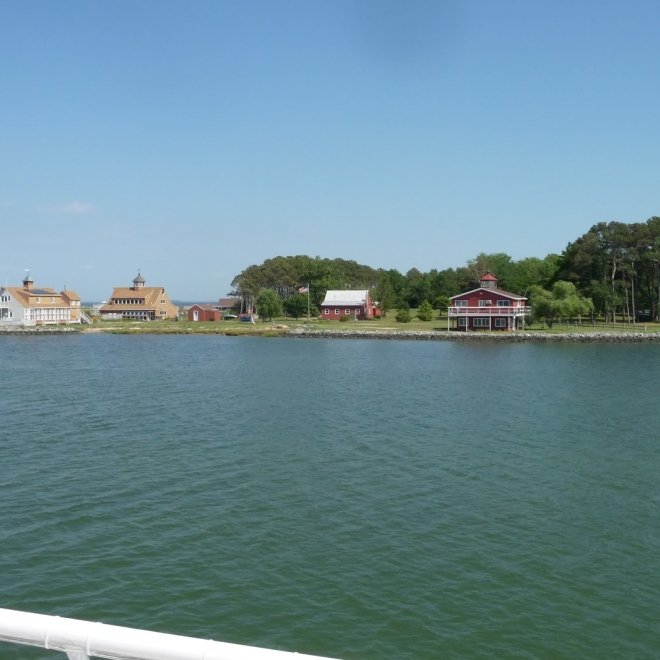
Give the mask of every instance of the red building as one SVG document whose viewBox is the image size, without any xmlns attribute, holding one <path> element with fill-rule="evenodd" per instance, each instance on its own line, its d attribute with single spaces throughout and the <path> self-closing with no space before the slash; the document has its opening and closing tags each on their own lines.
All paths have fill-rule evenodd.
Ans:
<svg viewBox="0 0 660 660">
<path fill-rule="evenodd" d="M 222 312 L 213 305 L 205 304 L 194 304 L 188 309 L 187 316 L 189 321 L 219 321 L 222 317 Z"/>
<path fill-rule="evenodd" d="M 480 287 L 457 295 L 450 298 L 451 305 L 448 309 L 448 325 L 452 329 L 461 331 L 476 330 L 514 330 L 524 326 L 525 316 L 530 314 L 530 308 L 526 304 L 527 298 L 497 288 L 497 278 L 488 272 L 480 279 Z"/>
<path fill-rule="evenodd" d="M 373 319 L 373 307 L 368 290 L 328 290 L 321 305 L 321 318 L 329 320 L 337 320 L 345 316 L 356 320 Z"/>
</svg>

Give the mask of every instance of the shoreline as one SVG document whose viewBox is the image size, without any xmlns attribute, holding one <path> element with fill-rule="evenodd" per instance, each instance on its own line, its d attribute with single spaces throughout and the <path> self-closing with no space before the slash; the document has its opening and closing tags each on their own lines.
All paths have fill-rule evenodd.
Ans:
<svg viewBox="0 0 660 660">
<path fill-rule="evenodd" d="M 292 328 L 283 324 L 263 327 L 244 332 L 228 329 L 224 331 L 203 329 L 198 331 L 187 328 L 179 330 L 159 329 L 151 325 L 143 328 L 118 331 L 114 328 L 41 326 L 35 327 L 0 327 L 0 335 L 18 336 L 90 334 L 155 335 L 183 335 L 187 336 L 214 335 L 245 337 L 285 337 L 309 339 L 370 339 L 408 341 L 449 341 L 473 343 L 522 343 L 526 342 L 537 343 L 649 343 L 660 342 L 660 332 L 647 333 L 631 331 L 614 332 L 571 332 L 549 333 L 534 331 L 496 332 L 463 332 L 442 330 L 368 329 L 327 329 L 303 327 Z"/>
<path fill-rule="evenodd" d="M 305 338 L 357 338 L 403 340 L 447 341 L 468 342 L 489 342 L 512 343 L 528 342 L 545 343 L 629 343 L 660 342 L 660 333 L 620 332 L 593 332 L 587 333 L 573 332 L 550 334 L 531 331 L 499 332 L 462 332 L 441 330 L 435 331 L 413 331 L 336 330 L 314 330 L 299 328 L 289 332 L 287 336 Z"/>
</svg>

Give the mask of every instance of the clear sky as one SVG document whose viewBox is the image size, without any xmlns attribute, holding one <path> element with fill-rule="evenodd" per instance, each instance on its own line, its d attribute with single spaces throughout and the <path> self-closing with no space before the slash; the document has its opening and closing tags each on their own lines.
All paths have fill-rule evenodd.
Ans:
<svg viewBox="0 0 660 660">
<path fill-rule="evenodd" d="M 108 298 L 114 286 L 128 286 L 139 268 L 149 285 L 163 285 L 176 300 L 211 301 L 228 293 L 233 277 L 246 267 L 274 256 L 302 254 L 355 260 L 374 267 L 427 270 L 461 266 L 480 252 L 507 252 L 514 260 L 558 252 L 599 221 L 641 222 L 660 213 L 660 62 L 657 47 L 660 17 L 658 0 L 275 0 L 0 0 L 0 278 L 17 285 L 28 267 L 37 285 L 76 289 L 85 301 Z"/>
</svg>

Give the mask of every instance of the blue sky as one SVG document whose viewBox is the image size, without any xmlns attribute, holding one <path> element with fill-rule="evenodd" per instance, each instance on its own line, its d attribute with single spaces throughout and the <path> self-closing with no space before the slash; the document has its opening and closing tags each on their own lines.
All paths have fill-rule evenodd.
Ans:
<svg viewBox="0 0 660 660">
<path fill-rule="evenodd" d="M 374 267 L 427 270 L 461 266 L 480 252 L 505 252 L 515 259 L 556 253 L 599 221 L 642 222 L 660 212 L 660 58 L 657 53 L 660 4 L 654 1 L 372 0 L 92 0 L 0 0 L 0 222 L 3 247 L 0 268 L 2 283 L 18 283 L 28 267 L 38 285 L 75 288 L 86 301 L 107 298 L 114 286 L 128 286 L 139 268 L 149 285 L 163 285 L 178 300 L 207 301 L 227 294 L 232 278 L 247 266 L 277 255 L 305 255 L 356 260 Z"/>
</svg>

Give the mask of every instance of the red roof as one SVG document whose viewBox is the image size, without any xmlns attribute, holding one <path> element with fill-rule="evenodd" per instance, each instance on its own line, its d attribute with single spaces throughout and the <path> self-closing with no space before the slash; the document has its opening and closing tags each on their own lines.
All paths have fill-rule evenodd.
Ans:
<svg viewBox="0 0 660 660">
<path fill-rule="evenodd" d="M 487 273 L 481 277 L 480 280 L 481 281 L 497 281 L 497 278 L 490 273 Z"/>
</svg>

